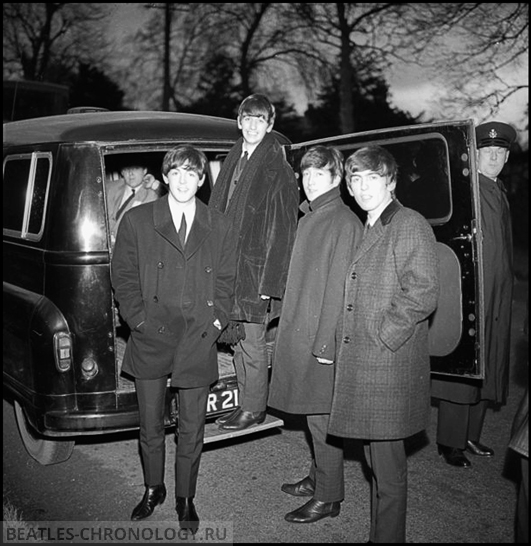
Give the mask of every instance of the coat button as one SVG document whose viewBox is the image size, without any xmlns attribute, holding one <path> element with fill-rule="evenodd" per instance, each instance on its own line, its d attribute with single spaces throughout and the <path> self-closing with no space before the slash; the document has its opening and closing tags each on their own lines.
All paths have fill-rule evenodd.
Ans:
<svg viewBox="0 0 531 546">
<path fill-rule="evenodd" d="M 158 333 L 160 334 L 164 334 L 166 330 L 164 326 L 162 326 L 158 328 Z"/>
<path fill-rule="evenodd" d="M 203 332 L 201 335 L 202 338 L 206 338 L 208 334 L 206 333 L 208 332 Z"/>
<path fill-rule="evenodd" d="M 348 312 L 349 311 L 352 311 L 354 307 L 353 304 L 348 304 L 346 308 Z"/>
<path fill-rule="evenodd" d="M 357 274 L 356 272 L 352 272 L 351 275 L 351 279 L 355 279 L 354 280 L 357 278 Z"/>
<path fill-rule="evenodd" d="M 211 273 L 212 271 L 212 267 L 208 266 L 205 267 L 205 272 L 207 273 Z"/>
<path fill-rule="evenodd" d="M 153 299 L 154 302 L 157 303 L 159 302 L 157 301 L 159 301 L 157 296 L 154 296 Z"/>
<path fill-rule="evenodd" d="M 159 261 L 157 265 L 157 268 L 162 269 L 164 267 L 164 263 L 161 261 Z"/>
<path fill-rule="evenodd" d="M 347 344 L 350 343 L 351 339 L 349 336 L 346 336 L 343 338 L 343 342 Z"/>
<path fill-rule="evenodd" d="M 213 307 L 214 303 L 213 301 L 209 300 L 207 300 L 207 306 L 212 307 Z"/>
</svg>

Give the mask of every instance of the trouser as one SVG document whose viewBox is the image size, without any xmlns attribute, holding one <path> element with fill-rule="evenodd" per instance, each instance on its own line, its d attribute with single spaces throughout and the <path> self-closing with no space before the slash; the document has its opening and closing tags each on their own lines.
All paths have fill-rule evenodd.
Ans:
<svg viewBox="0 0 531 546">
<path fill-rule="evenodd" d="M 342 501 L 344 498 L 344 480 L 343 441 L 339 438 L 327 434 L 329 420 L 330 414 L 315 414 L 311 415 L 307 415 L 307 420 L 312 439 L 313 447 L 313 456 L 309 476 L 315 484 L 315 491 L 313 498 L 322 502 L 331 502 Z"/>
<path fill-rule="evenodd" d="M 369 540 L 374 543 L 405 543 L 407 498 L 407 459 L 403 439 L 394 441 L 368 441 L 364 443 L 364 451 L 366 460 L 372 474 L 371 487 L 371 523 Z"/>
<path fill-rule="evenodd" d="M 475 404 L 459 404 L 440 399 L 437 428 L 437 443 L 444 446 L 461 449 L 465 449 L 468 440 L 476 442 L 479 442 L 488 405 L 488 401 L 483 400 Z"/>
<path fill-rule="evenodd" d="M 268 394 L 268 364 L 269 360 L 266 341 L 266 324 L 244 322 L 246 337 L 234 346 L 234 363 L 237 377 L 239 392 L 239 404 L 244 411 L 255 412 L 261 412 L 266 410 Z"/>
<path fill-rule="evenodd" d="M 203 443 L 205 421 L 209 387 L 202 387 L 186 389 L 178 389 L 176 394 L 178 406 L 178 418 L 176 435 L 177 441 L 175 464 L 175 495 L 179 497 L 195 497 L 197 480 Z M 146 486 L 154 486 L 164 483 L 165 463 L 165 435 L 164 420 L 165 398 L 167 377 L 152 380 L 140 379 L 135 380 L 140 419 L 140 448 Z"/>
</svg>

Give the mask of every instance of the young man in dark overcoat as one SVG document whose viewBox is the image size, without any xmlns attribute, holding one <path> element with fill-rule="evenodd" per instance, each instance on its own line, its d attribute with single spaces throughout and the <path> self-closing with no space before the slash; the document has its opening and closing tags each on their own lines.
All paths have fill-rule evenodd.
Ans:
<svg viewBox="0 0 531 546">
<path fill-rule="evenodd" d="M 334 381 L 334 367 L 336 356 L 336 327 L 343 305 L 345 276 L 351 257 L 361 238 L 364 229 L 360 220 L 342 200 L 339 187 L 343 176 L 343 156 L 338 149 L 315 145 L 306 152 L 301 161 L 302 184 L 307 198 L 300 207 L 303 216 L 300 220 L 290 264 L 286 289 L 277 335 L 270 388 L 269 405 L 285 412 L 305 415 L 312 440 L 312 460 L 307 476 L 295 484 L 282 484 L 282 491 L 297 497 L 311 497 L 305 504 L 284 516 L 287 521 L 295 523 L 311 523 L 326 517 L 337 516 L 344 496 L 343 445 L 339 439 L 329 437 L 327 433 Z"/>
<path fill-rule="evenodd" d="M 151 515 L 155 507 L 163 502 L 166 496 L 164 480 L 165 446 L 164 421 L 168 376 L 176 392 L 178 405 L 177 442 L 175 465 L 175 486 L 176 508 L 181 527 L 195 532 L 200 524 L 194 503 L 202 447 L 209 386 L 218 379 L 217 350 L 216 342 L 223 327 L 227 326 L 233 301 L 235 270 L 235 241 L 230 220 L 220 213 L 211 209 L 195 197 L 198 188 L 204 183 L 207 159 L 202 152 L 190 146 L 180 146 L 166 153 L 162 169 L 164 181 L 170 190 L 167 195 L 151 203 L 135 207 L 125 214 L 119 228 L 112 261 L 112 281 L 120 313 L 131 329 L 124 357 L 123 371 L 134 377 L 140 416 L 140 445 L 146 490 L 143 499 L 133 511 L 132 520 L 141 520 Z"/>
</svg>

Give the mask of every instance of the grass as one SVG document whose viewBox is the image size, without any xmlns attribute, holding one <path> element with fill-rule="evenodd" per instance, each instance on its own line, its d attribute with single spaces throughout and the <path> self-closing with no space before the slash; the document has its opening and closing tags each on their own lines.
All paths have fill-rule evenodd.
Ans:
<svg viewBox="0 0 531 546">
<path fill-rule="evenodd" d="M 2 544 L 7 544 L 6 536 L 5 523 L 9 523 L 10 529 L 22 529 L 25 531 L 31 530 L 33 527 L 25 521 L 22 512 L 13 505 L 6 495 L 5 490 L 3 493 L 3 539 Z M 47 541 L 36 538 L 31 540 L 31 543 L 41 543 Z"/>
</svg>

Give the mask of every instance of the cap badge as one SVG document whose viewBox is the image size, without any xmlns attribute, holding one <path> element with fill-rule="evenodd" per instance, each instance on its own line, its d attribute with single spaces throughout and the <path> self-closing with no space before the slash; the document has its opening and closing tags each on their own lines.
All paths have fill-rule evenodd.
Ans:
<svg viewBox="0 0 531 546">
<path fill-rule="evenodd" d="M 498 135 L 495 129 L 491 129 L 488 134 L 489 137 L 495 139 Z"/>
</svg>

